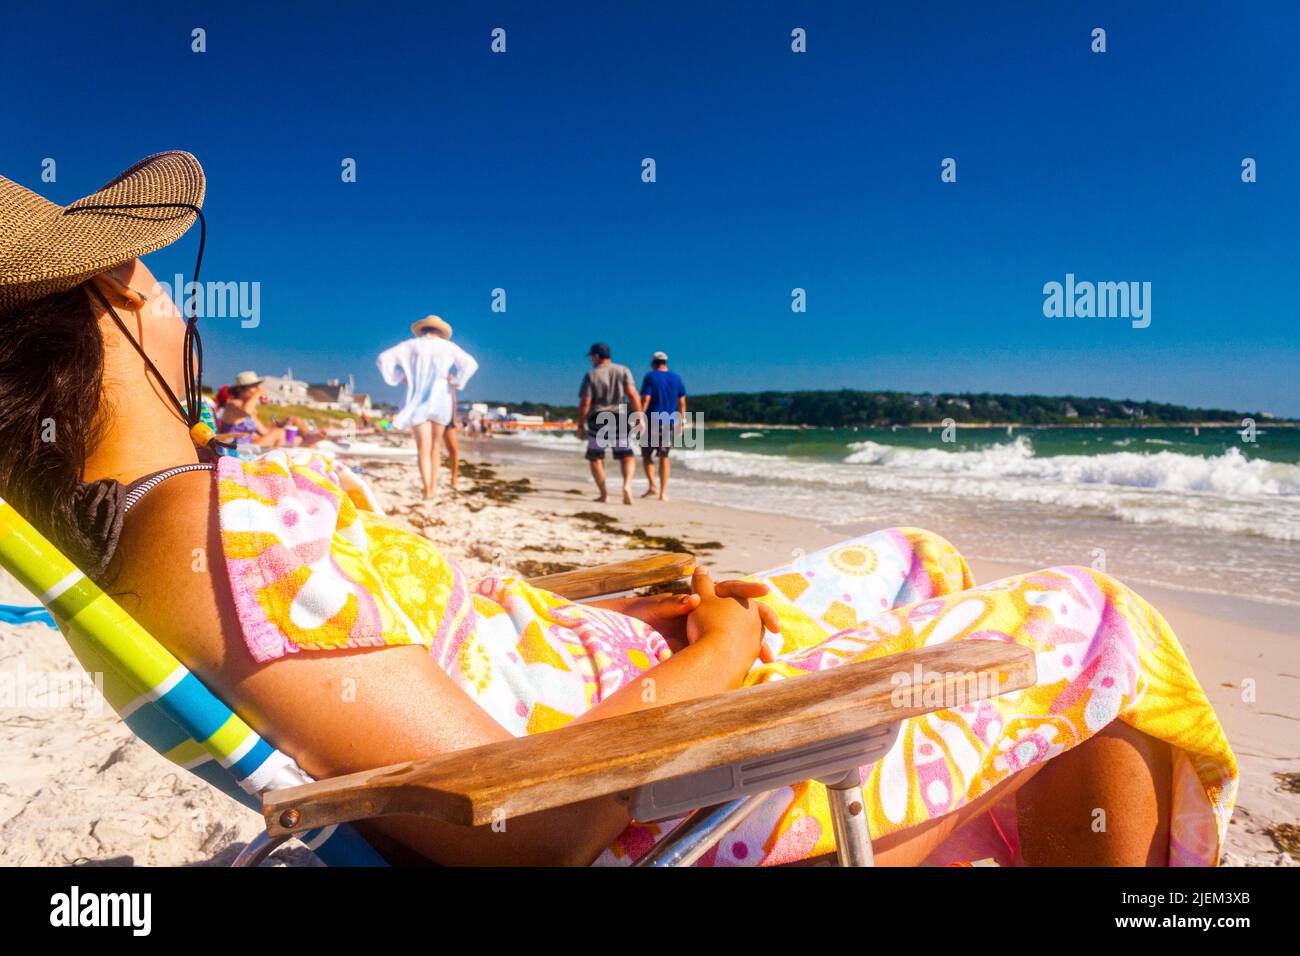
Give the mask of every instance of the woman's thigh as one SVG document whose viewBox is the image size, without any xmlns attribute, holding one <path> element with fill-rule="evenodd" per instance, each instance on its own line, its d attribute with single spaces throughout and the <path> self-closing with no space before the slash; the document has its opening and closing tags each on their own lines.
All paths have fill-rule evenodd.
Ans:
<svg viewBox="0 0 1300 956">
<path fill-rule="evenodd" d="M 417 453 L 422 457 L 427 455 L 432 446 L 432 427 L 431 423 L 426 421 L 417 424 L 412 427 L 417 449 Z"/>
</svg>

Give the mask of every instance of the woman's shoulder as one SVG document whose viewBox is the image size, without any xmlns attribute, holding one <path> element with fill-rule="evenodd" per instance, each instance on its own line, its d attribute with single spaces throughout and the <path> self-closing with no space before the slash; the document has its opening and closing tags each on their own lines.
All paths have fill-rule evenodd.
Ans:
<svg viewBox="0 0 1300 956">
<path fill-rule="evenodd" d="M 129 582 L 137 584 L 146 578 L 177 578 L 182 565 L 188 574 L 192 564 L 202 556 L 196 552 L 208 549 L 213 539 L 216 497 L 212 471 L 195 471 L 176 475 L 161 483 L 133 507 L 124 520 L 118 551 L 119 573 L 115 580 L 120 583 Z M 180 561 L 181 556 L 188 556 L 190 560 Z"/>
<path fill-rule="evenodd" d="M 238 636 L 224 565 L 216 518 L 216 494 L 211 472 L 199 471 L 177 475 L 159 485 L 132 508 L 125 521 L 107 590 L 124 609 L 193 670 L 198 663 L 213 666 L 228 658 Z"/>
</svg>

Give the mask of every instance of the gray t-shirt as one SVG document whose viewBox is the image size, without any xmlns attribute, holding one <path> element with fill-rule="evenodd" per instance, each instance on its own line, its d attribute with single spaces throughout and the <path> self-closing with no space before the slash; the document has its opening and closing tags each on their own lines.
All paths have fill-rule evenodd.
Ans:
<svg viewBox="0 0 1300 956">
<path fill-rule="evenodd" d="M 610 363 L 594 367 L 587 372 L 580 387 L 579 400 L 591 396 L 590 418 L 601 412 L 617 410 L 626 406 L 628 386 L 635 389 L 635 383 L 631 371 L 626 367 L 618 364 Z"/>
</svg>

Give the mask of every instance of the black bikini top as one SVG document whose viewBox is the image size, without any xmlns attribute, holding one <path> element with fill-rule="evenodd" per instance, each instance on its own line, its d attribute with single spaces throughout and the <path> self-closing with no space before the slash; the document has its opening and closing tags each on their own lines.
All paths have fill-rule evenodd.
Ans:
<svg viewBox="0 0 1300 956">
<path fill-rule="evenodd" d="M 122 505 L 123 516 L 146 495 L 164 481 L 176 475 L 194 471 L 211 471 L 214 467 L 213 463 L 193 463 L 171 467 L 137 479 L 125 488 Z"/>
<path fill-rule="evenodd" d="M 173 467 L 144 476 L 125 485 L 113 479 L 102 479 L 92 482 L 79 484 L 75 492 L 74 507 L 82 528 L 88 539 L 100 545 L 99 558 L 93 567 L 82 569 L 93 579 L 98 579 L 108 568 L 116 552 L 126 513 L 146 495 L 164 481 L 176 475 L 188 472 L 213 469 L 213 463 L 192 463 Z"/>
</svg>

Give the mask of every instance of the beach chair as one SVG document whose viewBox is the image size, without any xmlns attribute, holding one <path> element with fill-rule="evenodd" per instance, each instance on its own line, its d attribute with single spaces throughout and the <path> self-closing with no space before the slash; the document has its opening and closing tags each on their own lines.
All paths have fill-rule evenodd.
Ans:
<svg viewBox="0 0 1300 956">
<path fill-rule="evenodd" d="M 872 852 L 858 770 L 880 758 L 895 741 L 902 721 L 940 708 L 927 699 L 975 701 L 986 687 L 1006 692 L 1032 685 L 1035 678 L 1033 654 L 1017 645 L 980 641 L 928 648 L 530 736 L 317 782 L 261 737 L 12 508 L 0 499 L 0 564 L 48 607 L 87 672 L 102 676 L 104 696 L 133 731 L 158 752 L 264 816 L 267 829 L 238 855 L 235 866 L 255 866 L 289 838 L 297 837 L 326 865 L 384 865 L 389 861 L 349 824 L 388 814 L 418 815 L 465 826 L 477 826 L 605 795 L 621 800 L 639 822 L 683 819 L 638 865 L 691 865 L 756 808 L 768 792 L 815 778 L 827 785 L 840 864 L 872 865 Z M 577 600 L 673 581 L 694 570 L 690 555 L 659 554 L 620 563 L 533 579 L 532 583 Z M 898 674 L 910 675 L 916 665 L 943 685 L 898 701 Z"/>
</svg>

